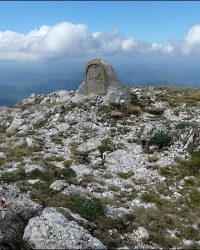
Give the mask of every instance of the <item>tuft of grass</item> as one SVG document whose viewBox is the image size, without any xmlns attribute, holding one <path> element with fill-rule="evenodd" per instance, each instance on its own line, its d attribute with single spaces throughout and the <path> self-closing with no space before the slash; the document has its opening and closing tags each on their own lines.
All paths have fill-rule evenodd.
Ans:
<svg viewBox="0 0 200 250">
<path fill-rule="evenodd" d="M 160 198 L 160 195 L 154 192 L 150 192 L 148 193 L 143 193 L 141 196 L 141 201 L 146 202 L 158 203 Z"/>
<path fill-rule="evenodd" d="M 108 190 L 112 191 L 117 192 L 120 190 L 120 187 L 114 185 L 110 185 L 108 188 Z"/>
<path fill-rule="evenodd" d="M 133 176 L 134 174 L 135 173 L 131 170 L 127 171 L 129 172 L 118 172 L 117 174 L 120 178 L 127 179 Z"/>
<path fill-rule="evenodd" d="M 108 173 L 105 173 L 102 177 L 106 179 L 108 179 L 113 178 L 112 174 Z"/>
<path fill-rule="evenodd" d="M 72 162 L 71 160 L 67 160 L 65 161 L 64 161 L 63 165 L 67 168 L 71 166 Z"/>
<path fill-rule="evenodd" d="M 149 155 L 148 160 L 150 163 L 156 162 L 160 159 L 159 158 L 158 156 L 150 156 Z"/>
<path fill-rule="evenodd" d="M 182 122 L 178 123 L 175 127 L 177 129 L 184 129 L 188 127 L 193 127 L 193 124 L 192 124 L 188 122 Z"/>
<path fill-rule="evenodd" d="M 15 175 L 12 173 L 5 173 L 1 175 L 0 180 L 1 181 L 3 181 L 7 183 L 10 183 L 15 181 Z"/>
</svg>

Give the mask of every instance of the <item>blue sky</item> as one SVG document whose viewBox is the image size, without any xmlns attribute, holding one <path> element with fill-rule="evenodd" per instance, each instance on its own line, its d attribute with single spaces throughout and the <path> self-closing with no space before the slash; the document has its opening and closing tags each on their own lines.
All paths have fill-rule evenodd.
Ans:
<svg viewBox="0 0 200 250">
<path fill-rule="evenodd" d="M 121 58 L 126 59 L 141 57 L 156 58 L 176 58 L 181 56 L 191 58 L 198 57 L 200 53 L 200 2 L 196 1 L 86 1 L 0 1 L 0 61 L 33 61 L 71 59 L 92 58 L 99 57 L 117 59 Z"/>
<path fill-rule="evenodd" d="M 109 31 L 116 27 L 119 33 L 126 37 L 133 37 L 134 39 L 141 40 L 148 42 L 156 42 L 164 44 L 167 44 L 171 38 L 182 39 L 186 36 L 189 29 L 193 26 L 200 23 L 200 2 L 196 1 L 112 1 L 0 1 L 0 31 L 10 30 L 25 34 L 44 25 L 51 26 L 64 21 L 76 24 L 81 23 L 88 26 L 88 31 L 94 32 L 103 31 Z"/>
</svg>

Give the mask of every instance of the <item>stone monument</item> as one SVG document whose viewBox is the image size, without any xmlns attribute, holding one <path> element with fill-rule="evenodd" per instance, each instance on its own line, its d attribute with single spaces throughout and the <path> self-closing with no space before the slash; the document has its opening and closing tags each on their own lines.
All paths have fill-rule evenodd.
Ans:
<svg viewBox="0 0 200 250">
<path fill-rule="evenodd" d="M 117 78 L 115 73 L 113 69 L 109 64 L 104 61 L 100 59 L 95 59 L 87 63 L 85 70 L 85 94 L 94 93 L 98 95 L 106 95 L 108 91 L 109 86 L 111 82 L 117 81 Z"/>
<path fill-rule="evenodd" d="M 131 96 L 129 88 L 118 81 L 116 74 L 114 70 L 111 65 L 101 59 L 94 59 L 86 64 L 84 75 L 84 80 L 77 91 L 75 93 L 74 97 L 72 98 L 72 102 L 77 103 L 82 101 L 85 97 L 89 98 L 93 98 L 95 96 L 100 96 L 102 99 L 102 103 L 104 104 L 112 102 L 126 102 L 126 103 L 131 101 Z"/>
</svg>

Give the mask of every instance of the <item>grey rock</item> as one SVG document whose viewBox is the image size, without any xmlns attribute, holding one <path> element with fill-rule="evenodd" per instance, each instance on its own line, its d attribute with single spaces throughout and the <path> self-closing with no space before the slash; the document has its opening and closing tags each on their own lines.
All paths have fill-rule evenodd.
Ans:
<svg viewBox="0 0 200 250">
<path fill-rule="evenodd" d="M 107 104 L 111 102 L 120 103 L 126 103 L 131 102 L 131 97 L 130 90 L 129 88 L 118 81 L 114 81 L 116 82 L 112 82 L 109 87 L 108 90 L 107 94 L 104 96 L 102 96 L 102 102 L 103 104 Z"/>
<path fill-rule="evenodd" d="M 69 184 L 64 180 L 57 180 L 53 182 L 50 186 L 51 189 L 59 191 L 60 190 L 64 187 L 68 186 Z"/>
<path fill-rule="evenodd" d="M 34 218 L 30 219 L 28 224 L 25 230 L 23 238 L 33 249 L 106 249 L 106 247 L 96 238 L 91 235 L 89 231 L 80 226 L 77 222 L 69 221 L 62 213 L 58 212 L 56 208 L 49 207 L 44 209 L 41 215 Z"/>
<path fill-rule="evenodd" d="M 29 219 L 38 214 L 38 209 L 25 208 L 18 211 L 9 210 L 5 212 L 4 218 L 0 220 L 0 249 L 32 249 L 25 241 L 24 243 L 23 236 L 24 230 L 28 223 Z"/>
<path fill-rule="evenodd" d="M 5 183 L 1 183 L 0 188 L 0 198 L 1 196 L 0 205 L 0 249 L 32 249 L 27 243 L 23 241 L 23 236 L 24 230 L 30 218 L 40 214 L 40 209 L 41 207 L 37 204 L 30 200 L 28 196 L 21 193 L 19 189 L 14 185 L 9 185 Z"/>
</svg>

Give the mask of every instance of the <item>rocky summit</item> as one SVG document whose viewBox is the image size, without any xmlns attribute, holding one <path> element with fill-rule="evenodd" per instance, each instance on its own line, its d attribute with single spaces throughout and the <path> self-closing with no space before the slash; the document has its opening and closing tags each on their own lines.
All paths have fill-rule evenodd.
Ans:
<svg viewBox="0 0 200 250">
<path fill-rule="evenodd" d="M 165 87 L 160 86 L 143 88 L 136 86 L 129 89 L 122 85 L 115 79 L 106 86 L 104 96 L 97 93 L 79 93 L 82 91 L 70 91 L 60 90 L 47 95 L 33 95 L 14 106 L 8 106 L 0 108 L 0 243 L 0 249 L 188 249 L 200 249 L 200 90 L 187 88 Z M 97 78 L 98 74 L 102 74 L 99 64 L 96 68 L 90 65 L 90 75 Z M 87 88 L 91 88 L 89 75 Z"/>
</svg>

